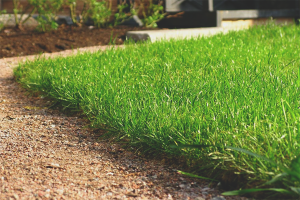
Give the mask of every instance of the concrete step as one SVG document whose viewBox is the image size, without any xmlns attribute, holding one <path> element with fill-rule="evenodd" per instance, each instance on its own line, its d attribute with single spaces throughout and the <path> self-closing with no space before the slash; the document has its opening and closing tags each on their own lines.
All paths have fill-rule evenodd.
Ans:
<svg viewBox="0 0 300 200">
<path fill-rule="evenodd" d="M 126 37 L 129 41 L 129 39 L 133 39 L 135 41 L 144 41 L 149 40 L 152 42 L 159 40 L 180 39 L 195 37 L 204 36 L 208 36 L 223 32 L 224 33 L 226 33 L 231 30 L 239 30 L 243 28 L 228 28 L 212 27 L 210 28 L 199 28 L 179 29 L 159 30 L 151 30 L 133 31 L 129 31 L 126 33 Z"/>
</svg>

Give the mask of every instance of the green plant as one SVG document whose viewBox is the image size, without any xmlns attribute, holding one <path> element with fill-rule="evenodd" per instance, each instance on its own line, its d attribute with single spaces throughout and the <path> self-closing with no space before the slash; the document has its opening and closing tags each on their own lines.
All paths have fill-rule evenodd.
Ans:
<svg viewBox="0 0 300 200">
<path fill-rule="evenodd" d="M 59 26 L 58 25 L 55 21 L 56 13 L 61 7 L 63 2 L 63 0 L 29 0 L 27 5 L 25 9 L 22 8 L 24 7 L 20 4 L 20 0 L 13 0 L 14 9 L 13 10 L 15 20 L 16 28 L 23 30 L 23 25 L 26 21 L 30 19 L 34 13 L 37 13 L 38 15 L 37 19 L 38 23 L 37 30 L 44 32 L 50 30 L 55 29 Z M 30 11 L 28 15 L 24 20 L 23 17 L 30 9 Z M 19 19 L 18 14 L 21 14 L 20 18 Z"/>
<path fill-rule="evenodd" d="M 87 21 L 88 21 L 89 17 L 89 10 L 90 0 L 82 0 L 84 3 L 83 7 L 79 16 L 80 21 L 78 22 L 81 24 L 82 24 Z"/>
<path fill-rule="evenodd" d="M 44 32 L 57 29 L 58 27 L 58 25 L 55 20 L 56 16 L 56 14 L 61 8 L 63 4 L 63 0 L 29 0 L 29 2 L 35 9 L 38 15 L 37 20 L 39 23 L 38 27 L 37 25 L 37 30 L 41 32 Z"/>
<path fill-rule="evenodd" d="M 78 26 L 82 26 L 82 24 L 88 20 L 89 10 L 91 6 L 90 0 L 64 0 L 64 6 L 66 6 L 69 8 L 70 16 L 72 20 L 73 23 Z M 84 2 L 83 3 L 83 7 L 81 11 L 79 10 L 77 10 L 77 3 L 80 1 Z M 80 12 L 80 14 L 78 15 L 76 14 Z"/>
<path fill-rule="evenodd" d="M 92 12 L 91 10 L 92 10 L 94 5 L 92 1 L 90 0 L 64 0 L 64 1 L 63 5 L 68 7 L 70 15 L 71 18 L 73 23 L 78 26 L 82 26 L 82 24 L 89 20 L 90 16 Z M 79 10 L 77 10 L 77 4 L 79 1 L 83 2 L 83 7 L 81 11 Z M 76 14 L 79 13 L 81 14 Z"/>
<path fill-rule="evenodd" d="M 147 6 L 145 1 L 144 0 L 140 0 L 139 2 L 134 4 L 130 2 L 130 12 L 126 13 L 123 11 L 128 8 L 129 8 L 129 6 L 126 2 L 126 1 L 121 2 L 118 6 L 118 13 L 115 14 L 115 25 L 119 24 L 123 22 L 133 16 L 136 15 L 142 14 L 143 18 L 142 19 L 144 26 L 150 28 L 150 27 L 154 28 L 157 27 L 157 22 L 158 22 L 163 19 L 166 15 L 166 13 L 164 13 L 164 9 L 162 5 L 164 1 L 158 1 L 154 3 L 153 0 L 150 0 L 149 5 Z"/>
<path fill-rule="evenodd" d="M 35 13 L 36 9 L 35 7 L 31 7 L 33 6 L 29 3 L 24 10 L 23 7 L 20 3 L 20 0 L 13 0 L 13 3 L 14 7 L 13 12 L 15 20 L 16 28 L 22 30 L 23 30 L 23 24 L 27 21 L 29 20 L 33 13 Z M 23 17 L 23 16 L 30 10 L 31 10 L 28 15 L 24 20 Z M 18 14 L 20 14 L 20 19 L 18 15 Z M 34 0 L 30 0 L 32 1 Z"/>
<path fill-rule="evenodd" d="M 0 31 L 4 29 L 4 22 L 0 21 Z M 6 14 L 6 10 L 0 10 L 0 18 L 2 14 Z"/>
<path fill-rule="evenodd" d="M 154 3 L 153 0 L 149 0 L 149 5 L 147 8 L 144 0 L 140 0 L 140 4 L 138 10 L 136 13 L 142 12 L 143 17 L 142 21 L 143 21 L 145 27 L 150 27 L 155 28 L 157 27 L 157 23 L 165 17 L 166 13 L 164 13 L 163 1 L 159 0 L 159 1 Z"/>
<path fill-rule="evenodd" d="M 126 0 L 122 1 L 119 5 L 118 3 L 117 9 L 118 7 L 118 11 L 119 12 L 115 13 L 114 26 L 115 26 L 122 23 L 123 22 L 127 19 L 130 19 L 128 18 L 132 17 L 132 13 L 126 13 L 123 11 L 129 7 L 129 6 L 126 2 Z M 131 8 L 132 10 L 132 5 Z"/>
<path fill-rule="evenodd" d="M 107 27 L 108 25 L 109 20 L 112 14 L 111 8 L 112 4 L 112 2 L 111 0 L 107 1 L 103 0 L 104 1 L 90 0 L 86 3 L 88 4 L 87 14 L 93 21 L 95 26 L 99 28 L 102 27 Z"/>
<path fill-rule="evenodd" d="M 78 0 L 65 0 L 64 5 L 67 5 L 69 9 L 70 13 L 70 18 L 71 16 L 72 22 L 76 25 L 81 26 L 80 22 L 78 22 L 76 13 L 77 1 Z"/>
</svg>

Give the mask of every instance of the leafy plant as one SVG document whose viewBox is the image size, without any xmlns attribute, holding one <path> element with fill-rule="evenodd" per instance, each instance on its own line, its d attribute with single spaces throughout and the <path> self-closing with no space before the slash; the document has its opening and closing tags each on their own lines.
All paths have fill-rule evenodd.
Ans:
<svg viewBox="0 0 300 200">
<path fill-rule="evenodd" d="M 130 7 L 126 2 L 126 1 L 127 0 L 123 1 L 119 4 L 118 3 L 117 9 L 118 7 L 118 11 L 119 12 L 115 13 L 114 26 L 115 26 L 122 23 L 123 22 L 127 19 L 130 19 L 128 18 L 132 17 L 132 13 L 131 12 L 127 13 L 125 13 L 125 9 Z M 132 6 L 131 6 L 130 10 L 131 9 L 134 7 Z M 131 4 L 129 5 L 134 5 L 132 4 Z"/>
<path fill-rule="evenodd" d="M 114 14 L 114 26 L 115 26 L 121 23 L 135 15 L 138 15 L 140 12 L 143 16 L 143 22 L 146 27 L 157 27 L 157 22 L 164 18 L 166 14 L 163 11 L 162 1 L 155 3 L 151 0 L 149 6 L 147 7 L 145 2 L 142 0 L 139 4 L 135 4 L 131 2 L 129 4 L 125 0 L 118 4 L 118 12 Z M 84 4 L 81 16 L 80 17 L 82 23 L 88 20 L 89 18 L 92 19 L 96 27 L 107 27 L 112 13 L 111 7 L 113 2 L 111 1 L 84 0 Z M 76 19 L 75 14 L 76 0 L 67 0 L 67 4 L 69 5 L 70 9 L 70 14 L 74 24 Z M 128 8 L 129 12 L 125 12 Z"/>
<path fill-rule="evenodd" d="M 68 0 L 64 0 L 64 6 L 67 6 L 69 10 L 70 16 L 72 20 L 73 23 L 78 26 L 82 26 L 82 24 L 88 20 L 88 14 L 91 5 L 90 0 Z M 83 6 L 81 11 L 79 10 L 77 10 L 77 3 L 80 1 L 84 2 L 83 3 Z M 80 12 L 80 14 L 78 15 L 76 14 Z"/>
<path fill-rule="evenodd" d="M 22 8 L 24 7 L 20 4 L 20 0 L 13 0 L 14 9 L 13 10 L 15 20 L 16 28 L 23 30 L 23 24 L 32 17 L 33 14 L 36 13 L 38 14 L 37 20 L 39 24 L 37 27 L 37 30 L 44 32 L 49 30 L 56 29 L 59 25 L 54 21 L 57 11 L 61 8 L 63 0 L 29 0 L 27 5 L 25 9 Z M 30 11 L 28 15 L 24 20 L 23 17 L 30 9 Z M 22 16 L 18 17 L 19 13 Z"/>
<path fill-rule="evenodd" d="M 54 30 L 58 28 L 58 25 L 55 20 L 56 14 L 61 8 L 63 4 L 63 0 L 30 0 L 29 3 L 35 8 L 38 15 L 37 20 L 39 23 L 37 30 L 41 32 L 45 32 L 50 30 Z"/>
<path fill-rule="evenodd" d="M 35 0 L 30 0 L 28 5 L 27 5 L 25 9 L 22 8 L 24 7 L 20 4 L 20 0 L 13 0 L 13 3 L 14 7 L 13 12 L 15 20 L 16 28 L 23 30 L 23 24 L 24 24 L 29 20 L 33 13 L 35 13 L 36 9 L 35 7 L 32 7 L 31 2 Z M 28 15 L 24 20 L 23 17 L 29 10 L 30 10 L 31 10 Z M 19 18 L 18 14 L 19 15 L 20 13 L 20 18 Z"/>
<path fill-rule="evenodd" d="M 163 19 L 166 15 L 166 13 L 164 13 L 163 1 L 158 1 L 154 3 L 153 0 L 149 0 L 149 5 L 147 6 L 145 1 L 143 0 L 138 1 L 140 2 L 133 4 L 131 1 L 130 6 L 126 3 L 126 1 L 121 2 L 118 6 L 118 10 L 119 12 L 115 14 L 115 25 L 119 24 L 123 22 L 133 16 L 141 14 L 143 16 L 142 21 L 145 27 L 150 27 L 154 28 L 157 27 L 157 22 L 158 22 Z M 124 9 L 128 8 L 130 8 L 130 12 L 125 14 Z"/>
<path fill-rule="evenodd" d="M 112 4 L 112 1 L 110 0 L 109 2 L 104 0 L 102 1 L 92 0 L 88 0 L 90 1 L 87 1 L 88 6 L 87 13 L 88 17 L 90 17 L 93 21 L 95 26 L 99 28 L 108 26 L 108 23 L 110 18 L 112 14 L 111 8 Z"/>
<path fill-rule="evenodd" d="M 76 25 L 81 25 L 79 21 L 78 23 L 76 12 L 77 2 L 77 0 L 65 0 L 64 6 L 65 5 L 67 5 L 69 9 L 70 13 L 70 18 L 71 16 L 72 22 Z"/>
<path fill-rule="evenodd" d="M 149 5 L 147 8 L 146 5 L 145 0 L 141 0 L 139 8 L 137 12 L 138 14 L 140 10 L 142 13 L 143 17 L 142 21 L 143 21 L 145 27 L 151 27 L 155 28 L 157 27 L 157 23 L 165 17 L 166 13 L 164 13 L 163 1 L 159 0 L 158 2 L 154 3 L 153 0 L 149 0 Z"/>
</svg>

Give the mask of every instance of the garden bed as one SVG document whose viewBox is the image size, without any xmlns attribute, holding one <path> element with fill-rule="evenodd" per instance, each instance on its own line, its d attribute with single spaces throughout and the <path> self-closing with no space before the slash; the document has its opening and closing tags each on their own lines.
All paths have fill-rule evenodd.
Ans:
<svg viewBox="0 0 300 200">
<path fill-rule="evenodd" d="M 44 53 L 48 53 L 57 52 L 69 49 L 76 49 L 82 47 L 97 46 L 102 45 L 115 44 L 119 45 L 124 43 L 125 39 L 125 35 L 127 31 L 139 30 L 143 30 L 148 29 L 143 27 L 119 26 L 112 28 L 96 28 L 92 26 L 87 26 L 79 27 L 73 26 L 61 25 L 57 30 L 49 32 L 43 33 L 38 32 L 35 30 L 26 30 L 22 31 L 11 28 L 8 28 L 0 32 L 0 58 L 1 58 L 30 55 Z"/>
</svg>

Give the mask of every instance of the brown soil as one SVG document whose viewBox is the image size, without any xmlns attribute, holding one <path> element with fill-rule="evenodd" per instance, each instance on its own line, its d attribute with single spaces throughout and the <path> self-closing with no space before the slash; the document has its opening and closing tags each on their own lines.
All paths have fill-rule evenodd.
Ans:
<svg viewBox="0 0 300 200">
<path fill-rule="evenodd" d="M 21 31 L 14 29 L 6 29 L 0 32 L 0 58 L 12 57 L 19 56 L 30 55 L 42 53 L 48 53 L 57 52 L 69 49 L 76 49 L 82 47 L 94 46 L 103 45 L 107 45 L 113 42 L 113 43 L 119 45 L 124 43 L 125 37 L 127 31 L 138 30 L 145 30 L 146 28 L 135 27 L 125 26 L 120 26 L 112 28 L 106 28 L 98 29 L 91 26 L 86 26 L 80 27 L 61 25 L 58 30 L 44 33 L 40 33 L 34 30 L 27 30 Z"/>
</svg>

